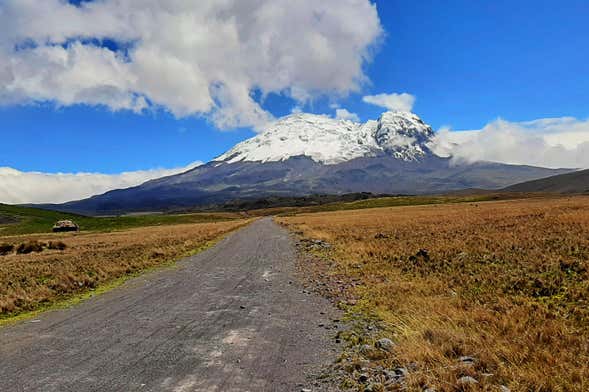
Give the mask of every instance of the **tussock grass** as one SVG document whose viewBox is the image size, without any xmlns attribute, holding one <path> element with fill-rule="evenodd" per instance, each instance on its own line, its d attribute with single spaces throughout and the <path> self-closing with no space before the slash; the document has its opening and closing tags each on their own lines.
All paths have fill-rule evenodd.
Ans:
<svg viewBox="0 0 589 392">
<path fill-rule="evenodd" d="M 41 254 L 34 251 L 8 254 L 0 258 L 0 318 L 12 317 L 20 313 L 46 307 L 51 304 L 104 286 L 116 280 L 136 273 L 145 269 L 164 265 L 184 256 L 194 253 L 219 237 L 247 223 L 246 219 L 224 222 L 172 225 L 157 227 L 147 227 L 109 233 L 61 234 L 17 236 L 2 238 L 9 245 L 20 244 L 28 249 L 37 249 L 37 243 L 43 249 L 43 244 L 48 242 L 47 248 Z"/>
<path fill-rule="evenodd" d="M 34 252 L 42 252 L 44 249 L 44 244 L 36 240 L 32 240 L 19 244 L 16 248 L 16 253 L 19 254 L 28 254 Z"/>
<path fill-rule="evenodd" d="M 58 250 L 64 250 L 67 246 L 64 242 L 60 241 L 49 241 L 46 246 L 47 246 L 47 249 Z"/>
<path fill-rule="evenodd" d="M 0 246 L 0 256 L 6 255 L 14 251 L 14 245 L 5 243 L 1 243 Z"/>
<path fill-rule="evenodd" d="M 0 256 L 6 256 L 14 251 L 18 254 L 28 254 L 34 252 L 41 252 L 46 249 L 55 250 L 64 250 L 67 246 L 64 242 L 60 241 L 49 241 L 48 243 L 42 242 L 35 240 L 29 240 L 27 241 L 16 245 L 4 243 L 0 244 Z"/>
<path fill-rule="evenodd" d="M 363 283 L 350 288 L 360 299 L 355 309 L 376 314 L 385 323 L 388 336 L 398 343 L 393 355 L 380 361 L 384 367 L 402 366 L 412 369 L 407 378 L 409 390 L 422 390 L 426 385 L 439 391 L 475 390 L 498 391 L 501 384 L 515 391 L 589 391 L 589 197 L 579 197 L 406 207 L 310 214 L 278 219 L 306 237 L 324 240 L 333 245 L 326 255 L 337 262 L 330 272 Z M 457 380 L 464 376 L 473 376 L 480 383 L 470 386 L 458 385 Z M 461 356 L 474 357 L 474 364 L 460 363 Z"/>
</svg>

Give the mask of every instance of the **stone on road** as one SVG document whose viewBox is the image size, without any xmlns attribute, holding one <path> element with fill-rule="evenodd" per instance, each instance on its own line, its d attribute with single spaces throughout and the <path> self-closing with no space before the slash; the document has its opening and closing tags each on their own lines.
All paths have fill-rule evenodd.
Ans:
<svg viewBox="0 0 589 392">
<path fill-rule="evenodd" d="M 129 281 L 123 286 L 68 309 L 44 313 L 35 319 L 0 329 L 0 390 L 5 391 L 181 391 L 296 391 L 307 385 L 306 375 L 332 359 L 328 332 L 315 326 L 335 311 L 327 301 L 317 296 L 303 294 L 301 287 L 292 283 L 295 267 L 295 253 L 288 233 L 266 217 L 228 236 L 213 248 L 179 262 L 176 267 L 147 274 Z"/>
</svg>

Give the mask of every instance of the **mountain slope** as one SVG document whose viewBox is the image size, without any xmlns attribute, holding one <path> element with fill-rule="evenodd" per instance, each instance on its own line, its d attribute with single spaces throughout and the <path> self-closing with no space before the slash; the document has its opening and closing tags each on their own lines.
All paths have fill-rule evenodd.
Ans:
<svg viewBox="0 0 589 392">
<path fill-rule="evenodd" d="M 297 114 L 283 118 L 258 135 L 237 145 L 211 162 L 180 174 L 150 181 L 136 187 L 113 191 L 84 200 L 51 207 L 66 211 L 73 211 L 88 214 L 109 214 L 133 211 L 149 211 L 223 203 L 234 199 L 252 199 L 270 196 L 303 196 L 313 194 L 340 194 L 362 192 L 394 194 L 416 194 L 439 193 L 470 188 L 498 189 L 521 182 L 563 173 L 569 171 L 483 162 L 471 164 L 455 164 L 451 159 L 435 156 L 429 147 L 435 132 L 415 114 L 402 112 L 386 112 L 377 120 L 362 124 L 337 120 L 324 116 Z"/>
<path fill-rule="evenodd" d="M 570 173 L 558 175 L 531 181 L 521 183 L 505 188 L 504 191 L 515 192 L 539 192 L 562 193 L 589 193 L 589 170 L 583 170 Z"/>
<path fill-rule="evenodd" d="M 545 177 L 560 171 L 524 166 L 514 166 L 491 163 L 479 163 L 468 165 L 453 165 L 449 159 L 432 156 L 416 162 L 408 162 L 389 157 L 360 158 L 334 165 L 324 165 L 302 156 L 290 158 L 284 161 L 222 163 L 212 162 L 178 175 L 150 181 L 137 187 L 113 191 L 81 201 L 71 202 L 52 208 L 89 214 L 109 214 L 133 211 L 150 211 L 222 203 L 236 199 L 254 199 L 270 195 L 299 196 L 314 194 L 340 194 L 358 192 L 397 194 L 418 194 L 439 193 L 468 188 L 499 189 L 511 184 L 534 178 Z"/>
</svg>

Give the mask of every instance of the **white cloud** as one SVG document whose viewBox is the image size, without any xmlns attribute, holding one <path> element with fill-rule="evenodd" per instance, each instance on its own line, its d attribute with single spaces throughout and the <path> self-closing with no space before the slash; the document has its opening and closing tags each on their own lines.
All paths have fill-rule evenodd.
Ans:
<svg viewBox="0 0 589 392">
<path fill-rule="evenodd" d="M 364 102 L 385 108 L 392 111 L 398 111 L 411 112 L 413 108 L 415 102 L 415 98 L 413 95 L 406 93 L 401 93 L 399 94 L 395 93 L 387 94 L 383 93 L 383 94 L 372 95 L 364 96 L 363 99 Z"/>
<path fill-rule="evenodd" d="M 346 109 L 341 108 L 337 108 L 335 111 L 335 118 L 339 120 L 347 120 L 355 122 L 359 122 L 360 120 L 357 114 L 355 113 L 350 112 Z"/>
<path fill-rule="evenodd" d="M 179 173 L 200 165 L 199 161 L 183 167 L 171 169 L 157 169 L 128 172 L 113 175 L 96 173 L 58 173 L 54 174 L 38 172 L 24 172 L 6 167 L 0 167 L 0 202 L 10 204 L 39 203 L 59 203 L 81 199 L 106 192 L 110 190 L 135 186 L 149 180 Z"/>
<path fill-rule="evenodd" d="M 523 164 L 556 168 L 589 168 L 589 120 L 580 120 L 570 117 L 541 119 L 525 122 L 511 122 L 499 119 L 488 124 L 481 130 L 463 131 L 440 130 L 432 147 L 435 153 L 444 156 L 453 156 L 455 160 L 471 162 L 480 160 L 501 162 L 513 164 Z"/>
<path fill-rule="evenodd" d="M 219 127 L 260 126 L 272 117 L 251 97 L 254 92 L 283 94 L 301 102 L 323 94 L 342 96 L 359 89 L 366 79 L 362 69 L 383 32 L 376 8 L 369 0 L 198 0 L 103 0 L 75 6 L 63 0 L 5 0 L 0 2 L 0 104 L 52 101 L 60 105 L 82 104 L 105 105 L 114 110 L 125 109 L 139 111 L 154 107 L 165 107 L 177 116 L 208 115 Z M 98 43 L 106 39 L 118 42 L 118 50 L 114 51 Z"/>
</svg>

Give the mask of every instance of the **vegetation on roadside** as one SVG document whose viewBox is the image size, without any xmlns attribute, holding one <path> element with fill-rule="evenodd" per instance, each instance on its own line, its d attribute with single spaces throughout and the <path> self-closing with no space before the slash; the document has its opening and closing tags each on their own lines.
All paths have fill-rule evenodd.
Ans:
<svg viewBox="0 0 589 392">
<path fill-rule="evenodd" d="M 0 236 L 50 232 L 56 221 L 63 220 L 71 220 L 78 224 L 81 231 L 97 231 L 106 232 L 141 227 L 178 224 L 212 222 L 239 219 L 241 214 L 227 212 L 207 213 L 174 214 L 170 215 L 162 214 L 140 215 L 109 217 L 92 217 L 27 207 L 0 204 L 0 216 L 4 217 L 0 222 Z"/>
<path fill-rule="evenodd" d="M 65 243 L 61 241 L 50 241 L 46 243 L 35 240 L 30 240 L 16 245 L 5 243 L 0 243 L 0 256 L 5 256 L 12 253 L 14 251 L 18 254 L 28 254 L 34 252 L 41 252 L 47 249 L 52 250 L 63 250 L 67 247 Z"/>
<path fill-rule="evenodd" d="M 330 263 L 324 280 L 354 283 L 342 286 L 349 296 L 356 298 L 348 308 L 348 315 L 364 314 L 367 318 L 375 316 L 383 323 L 378 338 L 389 337 L 395 342 L 394 350 L 384 356 L 381 349 L 375 359 L 362 343 L 372 343 L 373 337 L 352 336 L 351 345 L 360 344 L 344 353 L 342 367 L 350 370 L 348 385 L 362 390 L 370 385 L 371 390 L 396 390 L 402 384 L 388 384 L 361 374 L 362 368 L 403 369 L 402 386 L 412 390 L 460 391 L 469 390 L 585 391 L 589 389 L 589 234 L 589 197 L 578 196 L 542 199 L 420 206 L 320 213 L 277 218 L 304 237 L 321 240 L 332 245 L 313 251 Z"/>
<path fill-rule="evenodd" d="M 180 258 L 194 253 L 229 232 L 250 222 L 244 219 L 220 222 L 170 225 L 138 228 L 121 231 L 102 233 L 60 234 L 42 234 L 23 236 L 7 236 L 2 238 L 4 244 L 0 245 L 0 249 L 5 249 L 7 254 L 0 257 L 0 320 L 16 316 L 20 313 L 45 308 L 56 302 L 69 299 L 109 285 L 113 282 L 150 268 L 166 265 Z"/>
</svg>

